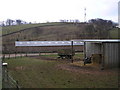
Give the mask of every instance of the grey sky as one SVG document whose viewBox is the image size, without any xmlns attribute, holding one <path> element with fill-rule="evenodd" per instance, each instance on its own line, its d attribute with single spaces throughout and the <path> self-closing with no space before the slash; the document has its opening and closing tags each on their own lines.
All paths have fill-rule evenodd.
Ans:
<svg viewBox="0 0 120 90">
<path fill-rule="evenodd" d="M 21 19 L 26 21 L 30 21 L 34 22 L 34 21 L 38 22 L 55 21 L 59 21 L 61 19 L 79 19 L 80 21 L 84 21 L 84 9 L 86 6 L 86 11 L 87 15 L 86 18 L 87 20 L 97 18 L 101 18 L 118 22 L 118 1 L 120 0 L 0 0 L 0 10 L 1 12 L 0 17 L 0 21 L 6 20 L 7 18 L 14 19 Z"/>
</svg>

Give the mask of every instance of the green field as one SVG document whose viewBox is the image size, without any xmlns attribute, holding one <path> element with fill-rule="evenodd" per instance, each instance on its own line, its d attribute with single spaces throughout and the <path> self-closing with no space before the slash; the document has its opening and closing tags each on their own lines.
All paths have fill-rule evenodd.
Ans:
<svg viewBox="0 0 120 90">
<path fill-rule="evenodd" d="M 74 65 L 70 63 L 66 63 L 63 61 L 58 61 L 52 60 L 54 61 L 48 60 L 32 57 L 27 57 L 19 58 L 21 57 L 14 59 L 16 58 L 7 59 L 4 61 L 8 62 L 8 66 L 9 74 L 16 80 L 18 80 L 19 84 L 22 88 L 117 88 L 118 86 L 118 77 L 116 72 L 112 71 L 112 73 L 105 73 L 108 71 L 99 71 L 96 73 L 87 73 L 90 72 L 95 72 L 93 71 L 84 72 L 86 71 L 86 68 L 82 69 L 79 69 L 85 73 L 79 72 L 70 71 L 66 69 L 62 69 L 57 66 L 63 65 L 66 66 L 70 66 Z M 80 66 L 78 67 L 77 65 L 77 68 L 81 68 Z M 54 57 L 55 57 L 55 55 L 51 56 Z M 48 57 L 48 56 L 49 55 L 45 56 Z M 91 70 L 93 70 L 92 68 Z"/>
</svg>

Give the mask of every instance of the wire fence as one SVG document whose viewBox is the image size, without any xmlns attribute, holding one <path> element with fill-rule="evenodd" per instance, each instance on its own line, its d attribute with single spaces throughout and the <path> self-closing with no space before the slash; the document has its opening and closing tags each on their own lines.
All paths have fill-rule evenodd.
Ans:
<svg viewBox="0 0 120 90">
<path fill-rule="evenodd" d="M 11 58 L 15 57 L 13 58 L 26 56 L 35 55 L 39 55 L 53 53 L 58 53 L 59 50 L 64 49 L 72 49 L 72 48 L 69 44 L 69 46 L 33 46 L 35 47 L 31 46 L 21 46 L 15 47 L 15 50 L 7 50 L 9 51 L 4 50 L 4 52 L 2 56 L 3 60 L 5 58 L 9 58 L 7 59 Z M 76 45 L 78 46 L 73 45 L 73 48 L 75 51 L 75 53 L 82 52 L 83 52 L 83 45 Z"/>
<path fill-rule="evenodd" d="M 2 71 L 3 76 L 2 74 L 3 78 L 2 76 L 2 88 L 15 88 L 19 90 L 20 90 L 20 85 L 19 87 L 18 81 L 14 80 L 9 74 L 8 71 L 7 66 L 3 66 Z"/>
</svg>

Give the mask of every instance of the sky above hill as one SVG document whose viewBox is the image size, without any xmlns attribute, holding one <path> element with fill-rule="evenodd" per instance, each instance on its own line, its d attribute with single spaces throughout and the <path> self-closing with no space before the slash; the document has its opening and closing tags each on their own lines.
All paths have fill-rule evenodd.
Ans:
<svg viewBox="0 0 120 90">
<path fill-rule="evenodd" d="M 69 19 L 67 20 L 73 19 L 77 19 L 81 21 L 82 23 L 84 20 L 84 12 L 85 14 L 84 8 L 86 8 L 86 19 L 87 21 L 90 19 L 100 18 L 108 20 L 111 20 L 115 22 L 118 22 L 118 1 L 120 0 L 0 0 L 0 21 L 1 21 L 5 20 L 9 18 L 10 19 L 19 19 L 24 20 L 28 22 L 48 22 L 46 21 L 53 22 L 58 21 L 62 19 Z"/>
</svg>

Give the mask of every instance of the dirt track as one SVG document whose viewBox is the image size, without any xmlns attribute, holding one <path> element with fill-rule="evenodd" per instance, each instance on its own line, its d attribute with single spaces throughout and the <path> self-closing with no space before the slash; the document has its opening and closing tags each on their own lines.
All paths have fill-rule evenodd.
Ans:
<svg viewBox="0 0 120 90">
<path fill-rule="evenodd" d="M 25 54 L 21 53 L 23 54 L 4 54 L 5 56 L 5 58 L 11 57 L 9 58 L 14 57 L 27 56 L 25 55 L 30 56 L 39 56 L 39 54 L 40 53 L 35 53 Z M 41 53 L 40 55 L 50 55 L 51 53 Z M 1 58 L 3 55 L 0 55 Z M 55 53 L 53 53 L 53 54 L 57 54 Z M 9 55 L 10 55 L 10 56 L 9 57 Z"/>
</svg>

